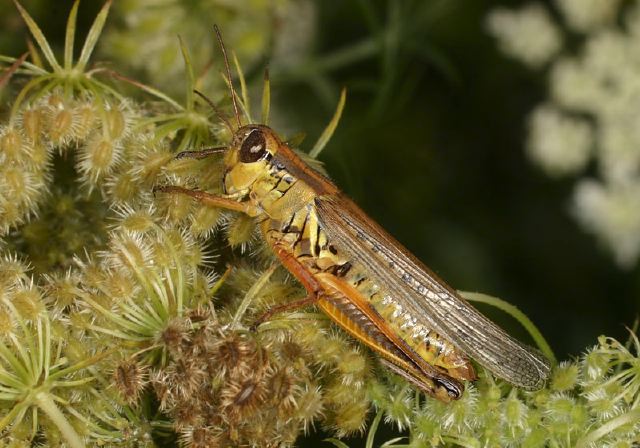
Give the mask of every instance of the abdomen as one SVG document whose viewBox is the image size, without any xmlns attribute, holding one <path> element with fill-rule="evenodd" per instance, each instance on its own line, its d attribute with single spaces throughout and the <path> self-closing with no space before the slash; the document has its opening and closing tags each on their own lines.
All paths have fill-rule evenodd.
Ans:
<svg viewBox="0 0 640 448">
<path fill-rule="evenodd" d="M 366 268 L 345 258 L 339 247 L 328 240 L 318 221 L 313 205 L 309 204 L 284 219 L 265 221 L 262 227 L 265 239 L 272 247 L 277 247 L 293 256 L 322 287 L 323 291 L 317 305 L 347 331 L 387 358 L 418 357 L 444 374 L 456 380 L 475 380 L 475 372 L 468 359 L 459 352 L 452 344 L 411 316 L 400 306 L 392 291 L 388 291 L 367 273 Z M 396 340 L 391 340 L 387 335 L 393 335 Z"/>
</svg>

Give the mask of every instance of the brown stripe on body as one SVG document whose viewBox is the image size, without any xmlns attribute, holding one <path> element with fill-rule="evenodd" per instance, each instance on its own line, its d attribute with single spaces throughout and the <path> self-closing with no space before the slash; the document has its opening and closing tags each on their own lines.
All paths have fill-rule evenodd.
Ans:
<svg viewBox="0 0 640 448">
<path fill-rule="evenodd" d="M 286 171 L 296 178 L 302 181 L 314 190 L 317 195 L 329 195 L 339 193 L 339 189 L 327 178 L 312 168 L 303 161 L 300 158 L 296 153 L 287 146 L 283 144 L 279 148 L 272 161 L 283 166 Z"/>
</svg>

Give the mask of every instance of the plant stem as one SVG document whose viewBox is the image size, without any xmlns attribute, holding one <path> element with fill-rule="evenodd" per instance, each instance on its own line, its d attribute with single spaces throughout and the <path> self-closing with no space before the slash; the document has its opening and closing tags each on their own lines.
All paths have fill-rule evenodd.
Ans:
<svg viewBox="0 0 640 448">
<path fill-rule="evenodd" d="M 463 298 L 470 301 L 489 304 L 508 313 L 520 323 L 528 332 L 538 347 L 546 357 L 550 360 L 553 365 L 557 365 L 557 360 L 549 345 L 541 333 L 529 318 L 515 306 L 501 299 L 491 296 L 485 294 L 465 291 L 458 291 Z"/>
<path fill-rule="evenodd" d="M 231 329 L 237 329 L 244 314 L 253 300 L 254 300 L 261 290 L 267 283 L 278 266 L 277 264 L 274 264 L 263 273 L 248 291 L 237 309 L 231 325 Z"/>
<path fill-rule="evenodd" d="M 589 433 L 579 440 L 575 446 L 579 448 L 590 446 L 603 437 L 611 433 L 616 429 L 624 425 L 633 425 L 640 417 L 640 410 L 633 410 L 618 416 L 608 421 L 595 430 Z"/>
<path fill-rule="evenodd" d="M 44 392 L 39 392 L 35 397 L 35 402 L 42 411 L 46 414 L 59 430 L 61 434 L 68 443 L 71 448 L 85 448 L 85 444 L 55 403 L 49 394 Z"/>
</svg>

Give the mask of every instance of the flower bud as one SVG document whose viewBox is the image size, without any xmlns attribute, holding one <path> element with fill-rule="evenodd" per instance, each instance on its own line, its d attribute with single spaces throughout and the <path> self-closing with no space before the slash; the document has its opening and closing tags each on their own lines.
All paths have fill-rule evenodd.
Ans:
<svg viewBox="0 0 640 448">
<path fill-rule="evenodd" d="M 21 118 L 22 124 L 26 137 L 36 144 L 40 143 L 41 137 L 45 129 L 45 122 L 43 108 L 37 108 L 31 108 L 23 110 Z"/>
<path fill-rule="evenodd" d="M 120 159 L 121 149 L 119 145 L 112 139 L 106 138 L 99 134 L 94 134 L 80 151 L 78 166 L 79 170 L 88 182 L 95 183 L 106 174 L 112 171 L 114 167 Z"/>
<path fill-rule="evenodd" d="M 123 110 L 119 108 L 110 106 L 105 109 L 103 120 L 103 125 L 110 139 L 114 140 L 122 138 L 124 136 L 127 126 L 125 115 Z"/>
<path fill-rule="evenodd" d="M 75 110 L 76 124 L 76 138 L 81 141 L 84 141 L 96 127 L 96 111 L 94 107 L 91 103 L 80 104 Z"/>
<path fill-rule="evenodd" d="M 0 131 L 0 160 L 11 161 L 19 161 L 27 156 L 28 147 L 25 143 L 24 138 L 16 128 L 12 127 L 6 127 Z"/>
<path fill-rule="evenodd" d="M 59 105 L 52 108 L 47 111 L 46 117 L 48 137 L 54 146 L 59 146 L 61 147 L 69 143 L 75 136 L 75 119 L 73 110 L 60 103 Z"/>
</svg>

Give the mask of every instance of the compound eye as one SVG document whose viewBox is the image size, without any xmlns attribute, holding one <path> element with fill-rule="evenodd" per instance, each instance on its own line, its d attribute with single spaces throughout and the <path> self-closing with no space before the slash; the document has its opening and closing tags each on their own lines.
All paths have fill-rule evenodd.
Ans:
<svg viewBox="0 0 640 448">
<path fill-rule="evenodd" d="M 242 143 L 239 154 L 240 161 L 243 163 L 250 163 L 255 162 L 263 158 L 267 155 L 266 144 L 265 138 L 263 134 L 260 130 L 254 129 L 247 135 Z"/>
</svg>

